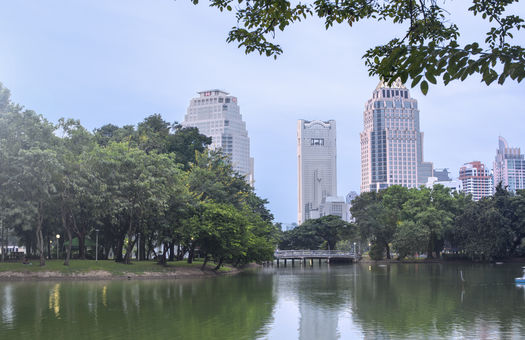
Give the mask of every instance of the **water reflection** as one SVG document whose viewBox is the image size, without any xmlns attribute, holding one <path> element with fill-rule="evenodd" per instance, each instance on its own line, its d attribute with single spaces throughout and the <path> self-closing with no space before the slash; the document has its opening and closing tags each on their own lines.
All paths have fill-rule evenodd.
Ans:
<svg viewBox="0 0 525 340">
<path fill-rule="evenodd" d="M 186 339 L 333 339 L 362 338 L 409 339 L 432 338 L 499 339 L 525 338 L 525 287 L 514 285 L 514 278 L 522 272 L 519 265 L 480 265 L 429 264 L 377 266 L 362 265 L 267 268 L 257 273 L 212 279 L 180 281 L 32 282 L 0 282 L 0 339 L 153 339 L 181 338 Z M 465 282 L 459 278 L 462 270 Z"/>
<path fill-rule="evenodd" d="M 524 290 L 515 288 L 513 277 L 519 267 L 508 265 L 496 267 L 491 265 L 416 264 L 407 265 L 370 266 L 366 265 L 338 266 L 319 268 L 304 267 L 268 269 L 276 278 L 274 282 L 278 296 L 277 309 L 280 305 L 279 300 L 293 298 L 298 307 L 296 317 L 301 321 L 294 337 L 299 339 L 378 338 L 399 339 L 444 338 L 489 339 L 521 338 L 525 336 L 525 315 Z M 280 320 L 274 320 L 272 325 L 267 326 L 271 329 L 281 329 Z M 462 269 L 466 282 L 461 282 L 459 274 Z M 278 334 L 270 332 L 270 338 L 279 338 Z"/>
<path fill-rule="evenodd" d="M 54 313 L 56 318 L 60 319 L 60 283 L 58 283 L 54 285 L 49 294 L 49 310 L 52 310 Z"/>
<path fill-rule="evenodd" d="M 14 318 L 13 295 L 13 285 L 6 285 L 3 290 L 3 295 L 1 300 L 2 302 L 1 307 L 2 323 L 7 327 L 11 326 Z"/>
<path fill-rule="evenodd" d="M 36 282 L 0 283 L 0 291 L 3 295 L 0 301 L 0 309 L 2 317 L 0 325 L 0 339 L 99 339 L 164 339 L 173 338 L 196 339 L 252 339 L 264 335 L 263 326 L 269 322 L 274 305 L 272 276 L 250 275 L 241 279 L 226 277 L 204 280 L 178 281 L 153 281 L 69 282 L 56 283 L 48 282 Z"/>
</svg>

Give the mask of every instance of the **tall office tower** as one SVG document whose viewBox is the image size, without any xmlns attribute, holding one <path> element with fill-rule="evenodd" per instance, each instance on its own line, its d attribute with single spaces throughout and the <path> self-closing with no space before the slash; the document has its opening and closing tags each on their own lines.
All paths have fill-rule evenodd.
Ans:
<svg viewBox="0 0 525 340">
<path fill-rule="evenodd" d="M 200 133 L 212 138 L 211 148 L 216 149 L 221 149 L 223 153 L 230 157 L 234 170 L 245 176 L 247 181 L 253 186 L 254 184 L 254 160 L 250 156 L 250 141 L 245 123 L 242 119 L 236 97 L 230 95 L 226 92 L 215 89 L 211 90 L 198 92 L 199 96 L 191 100 L 184 119 L 181 125 L 187 127 L 197 127 Z"/>
<path fill-rule="evenodd" d="M 423 134 L 420 130 L 419 117 L 419 111 L 417 105 L 417 100 L 410 97 L 409 91 L 398 78 L 390 87 L 381 80 L 372 95 L 365 105 L 364 118 L 364 131 L 360 134 L 361 140 L 361 163 L 362 167 L 361 192 L 382 190 L 392 185 L 400 185 L 406 187 L 418 187 L 426 184 L 428 178 L 433 176 L 433 163 L 423 161 Z"/>
<path fill-rule="evenodd" d="M 520 148 L 513 148 L 509 147 L 507 142 L 501 135 L 499 138 L 499 148 L 496 155 L 494 165 L 494 185 L 496 186 L 500 183 L 509 190 L 514 191 L 518 189 L 525 189 L 525 160 L 524 155 L 520 153 Z"/>
<path fill-rule="evenodd" d="M 493 190 L 493 178 L 489 170 L 485 168 L 484 164 L 478 161 L 472 161 L 474 162 L 467 163 L 459 169 L 459 179 L 462 183 L 463 191 L 468 194 L 472 194 L 473 200 L 477 201 L 484 197 L 492 196 Z"/>
<path fill-rule="evenodd" d="M 325 202 L 327 197 L 337 195 L 336 171 L 336 122 L 332 120 L 325 122 L 317 120 L 311 121 L 299 120 L 297 124 L 297 146 L 298 168 L 298 225 L 309 219 L 321 217 L 321 213 L 320 209 Z"/>
</svg>

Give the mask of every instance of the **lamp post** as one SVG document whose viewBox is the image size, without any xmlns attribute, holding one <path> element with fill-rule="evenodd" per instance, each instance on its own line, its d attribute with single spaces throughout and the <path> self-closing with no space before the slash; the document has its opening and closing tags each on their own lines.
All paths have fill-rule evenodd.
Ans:
<svg viewBox="0 0 525 340">
<path fill-rule="evenodd" d="M 96 257 L 96 262 L 98 262 L 98 237 L 99 229 L 95 229 L 96 233 L 96 255 L 95 253 Z"/>
<path fill-rule="evenodd" d="M 56 234 L 57 244 L 56 243 L 57 251 L 57 261 L 59 258 L 59 243 L 60 235 L 58 234 Z"/>
</svg>

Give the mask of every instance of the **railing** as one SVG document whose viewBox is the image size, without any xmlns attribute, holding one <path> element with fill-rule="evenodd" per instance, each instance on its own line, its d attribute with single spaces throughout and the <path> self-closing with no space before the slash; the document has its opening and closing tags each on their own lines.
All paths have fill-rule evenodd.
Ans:
<svg viewBox="0 0 525 340">
<path fill-rule="evenodd" d="M 354 258 L 357 256 L 354 252 L 338 250 L 278 250 L 274 252 L 274 257 L 278 259 L 283 258 L 330 258 L 335 257 L 350 258 Z"/>
</svg>

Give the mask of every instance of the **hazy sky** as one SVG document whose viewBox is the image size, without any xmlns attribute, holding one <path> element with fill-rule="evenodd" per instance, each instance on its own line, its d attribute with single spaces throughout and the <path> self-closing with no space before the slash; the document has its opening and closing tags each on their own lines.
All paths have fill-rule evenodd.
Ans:
<svg viewBox="0 0 525 340">
<path fill-rule="evenodd" d="M 321 21 L 314 20 L 296 25 L 276 36 L 285 53 L 276 60 L 257 55 L 246 55 L 234 45 L 225 42 L 229 29 L 236 24 L 233 16 L 207 7 L 205 1 L 196 7 L 187 0 L 75 0 L 15 0 L 0 3 L 0 81 L 12 91 L 12 99 L 56 122 L 61 117 L 77 118 L 90 130 L 108 123 L 119 125 L 138 123 L 150 114 L 159 113 L 168 121 L 182 121 L 190 99 L 200 90 L 219 88 L 237 96 L 251 141 L 251 152 L 255 159 L 256 189 L 259 195 L 270 200 L 270 208 L 279 222 L 296 222 L 297 205 L 296 120 L 301 119 L 336 120 L 338 140 L 338 191 L 341 196 L 352 190 L 359 191 L 360 175 L 360 150 L 359 133 L 363 128 L 363 108 L 379 80 L 369 77 L 361 57 L 368 48 L 386 41 L 403 28 L 383 23 L 362 22 L 352 28 L 342 25 L 326 31 Z M 498 136 L 503 135 L 511 146 L 525 147 L 525 82 L 487 87 L 476 77 L 463 82 L 431 87 L 427 97 L 415 89 L 410 92 L 419 102 L 421 129 L 424 133 L 424 158 L 436 167 L 449 167 L 455 177 L 460 166 L 466 162 L 480 159 L 492 168 Z M 468 1 L 446 2 L 451 7 L 452 19 L 462 28 L 462 40 L 468 42 L 485 39 L 478 34 L 488 29 L 481 19 L 465 15 Z M 515 13 L 525 15 L 525 2 L 514 6 Z M 525 46 L 525 33 L 522 29 L 517 41 Z"/>
</svg>

